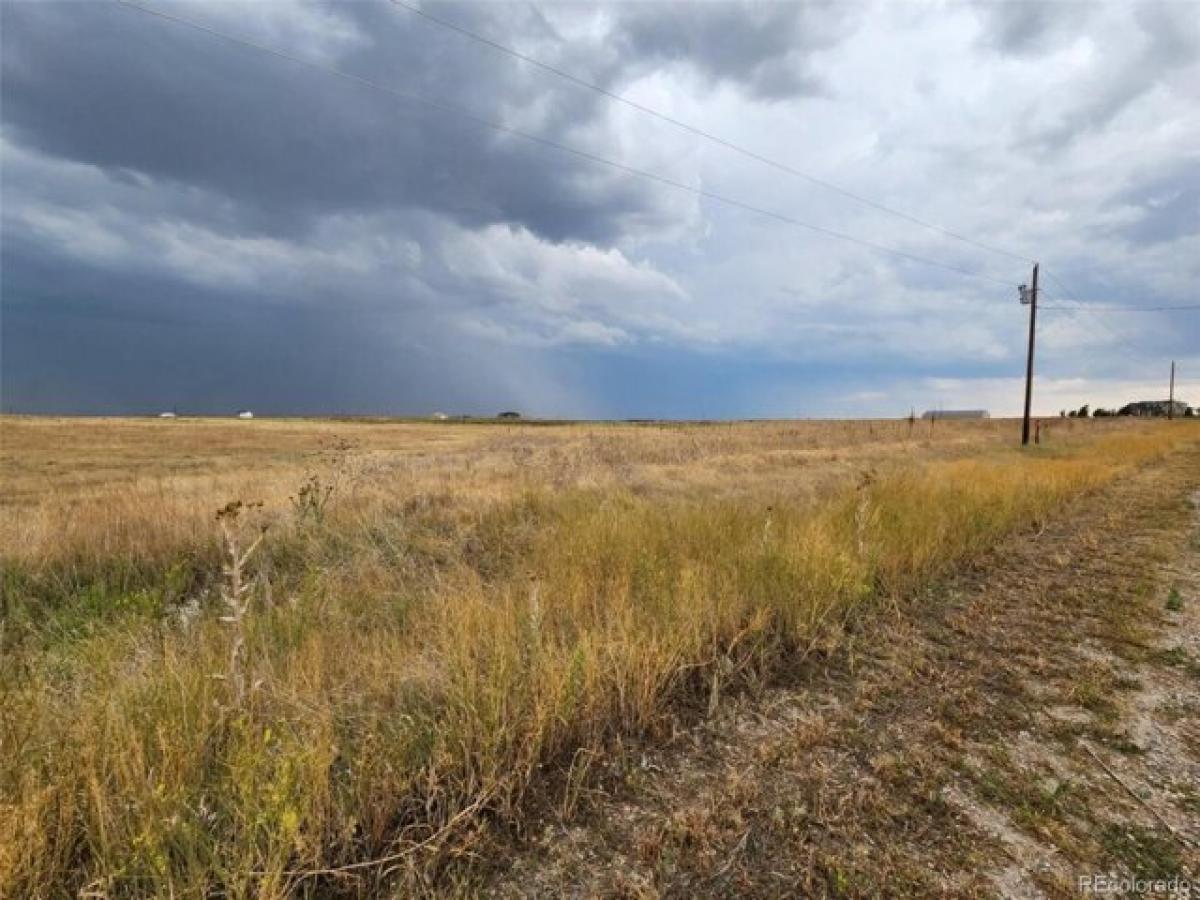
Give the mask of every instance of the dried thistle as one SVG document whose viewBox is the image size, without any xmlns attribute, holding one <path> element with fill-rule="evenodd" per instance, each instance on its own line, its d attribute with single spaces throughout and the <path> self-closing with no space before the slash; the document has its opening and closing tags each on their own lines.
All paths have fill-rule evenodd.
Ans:
<svg viewBox="0 0 1200 900">
<path fill-rule="evenodd" d="M 225 609 L 220 621 L 230 627 L 232 634 L 226 674 L 219 676 L 231 684 L 237 706 L 243 705 L 247 693 L 245 649 L 246 620 L 253 598 L 254 583 L 245 579 L 246 565 L 262 543 L 267 530 L 265 525 L 261 526 L 259 533 L 250 544 L 243 549 L 244 531 L 242 520 L 243 513 L 262 506 L 261 502 L 246 503 L 236 499 L 217 511 L 216 518 L 221 528 L 225 559 L 222 569 L 223 580 L 219 591 Z"/>
</svg>

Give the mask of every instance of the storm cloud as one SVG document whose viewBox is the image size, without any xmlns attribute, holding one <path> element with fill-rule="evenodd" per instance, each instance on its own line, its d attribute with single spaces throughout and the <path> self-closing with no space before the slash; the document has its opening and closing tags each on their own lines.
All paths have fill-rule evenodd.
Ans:
<svg viewBox="0 0 1200 900">
<path fill-rule="evenodd" d="M 5 410 L 72 412 L 221 411 L 399 413 L 514 407 L 554 415 L 774 415 L 904 413 L 911 404 L 950 403 L 1020 374 L 1023 319 L 1012 286 L 1026 279 L 1028 264 L 948 237 L 755 161 L 485 46 L 385 0 L 350 3 L 146 3 L 199 29 L 114 2 L 6 3 L 3 13 L 2 403 Z M 1190 301 L 1200 272 L 1198 24 L 1186 5 L 987 4 L 949 8 L 903 5 L 671 3 L 549 6 L 450 3 L 424 5 L 429 13 L 876 202 L 1045 264 L 1057 279 L 1047 290 L 1092 303 L 1165 305 Z M 1123 391 L 1171 354 L 1198 367 L 1199 319 L 1072 313 L 1045 322 L 1043 366 L 1089 399 Z M 713 193 L 985 276 L 980 280 L 822 235 L 710 199 Z M 629 174 L 625 165 L 697 191 Z"/>
</svg>

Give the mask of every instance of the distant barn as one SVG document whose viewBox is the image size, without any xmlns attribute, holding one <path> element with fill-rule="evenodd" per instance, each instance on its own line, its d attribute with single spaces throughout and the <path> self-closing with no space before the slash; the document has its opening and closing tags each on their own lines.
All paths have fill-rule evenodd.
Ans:
<svg viewBox="0 0 1200 900">
<path fill-rule="evenodd" d="M 956 410 L 948 409 L 944 410 L 941 409 L 937 410 L 928 410 L 923 413 L 922 418 L 926 420 L 951 419 L 986 419 L 990 418 L 989 411 L 982 409 L 970 409 Z"/>
<path fill-rule="evenodd" d="M 1155 400 L 1151 401 L 1137 401 L 1126 405 L 1116 412 L 1118 416 L 1157 417 L 1164 417 L 1170 414 L 1177 416 L 1187 416 L 1189 407 L 1185 401 Z"/>
</svg>

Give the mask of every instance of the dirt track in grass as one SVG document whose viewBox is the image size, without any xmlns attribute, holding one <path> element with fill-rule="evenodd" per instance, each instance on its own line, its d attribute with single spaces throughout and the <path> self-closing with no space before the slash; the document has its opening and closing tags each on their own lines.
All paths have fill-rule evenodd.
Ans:
<svg viewBox="0 0 1200 900">
<path fill-rule="evenodd" d="M 492 896 L 651 897 L 940 896 L 1079 897 L 1079 876 L 1191 877 L 1200 872 L 1200 453 L 1189 449 L 1078 502 L 1037 534 L 1016 535 L 980 564 L 899 609 L 877 616 L 834 655 L 808 667 L 795 683 L 721 704 L 715 717 L 680 734 L 607 792 L 590 795 L 584 813 L 568 818 L 547 815 L 541 834 L 517 847 L 504 870 L 478 873 L 467 890 Z"/>
</svg>

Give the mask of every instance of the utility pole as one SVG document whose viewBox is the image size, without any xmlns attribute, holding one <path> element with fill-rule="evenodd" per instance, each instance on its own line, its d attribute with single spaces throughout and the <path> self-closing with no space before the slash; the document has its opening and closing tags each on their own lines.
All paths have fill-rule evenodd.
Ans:
<svg viewBox="0 0 1200 900">
<path fill-rule="evenodd" d="M 1022 445 L 1027 446 L 1030 441 L 1030 424 L 1033 374 L 1038 287 L 1039 264 L 1035 262 L 1032 272 L 1032 282 L 1029 288 L 1024 285 L 1020 286 L 1021 302 L 1030 306 L 1028 349 L 1027 360 L 1024 411 L 1022 433 Z"/>
<path fill-rule="evenodd" d="M 1170 373 L 1170 385 L 1168 411 L 1168 419 L 1170 420 L 1174 418 L 1174 405 L 1175 365 L 1175 361 L 1172 359 Z"/>
</svg>

